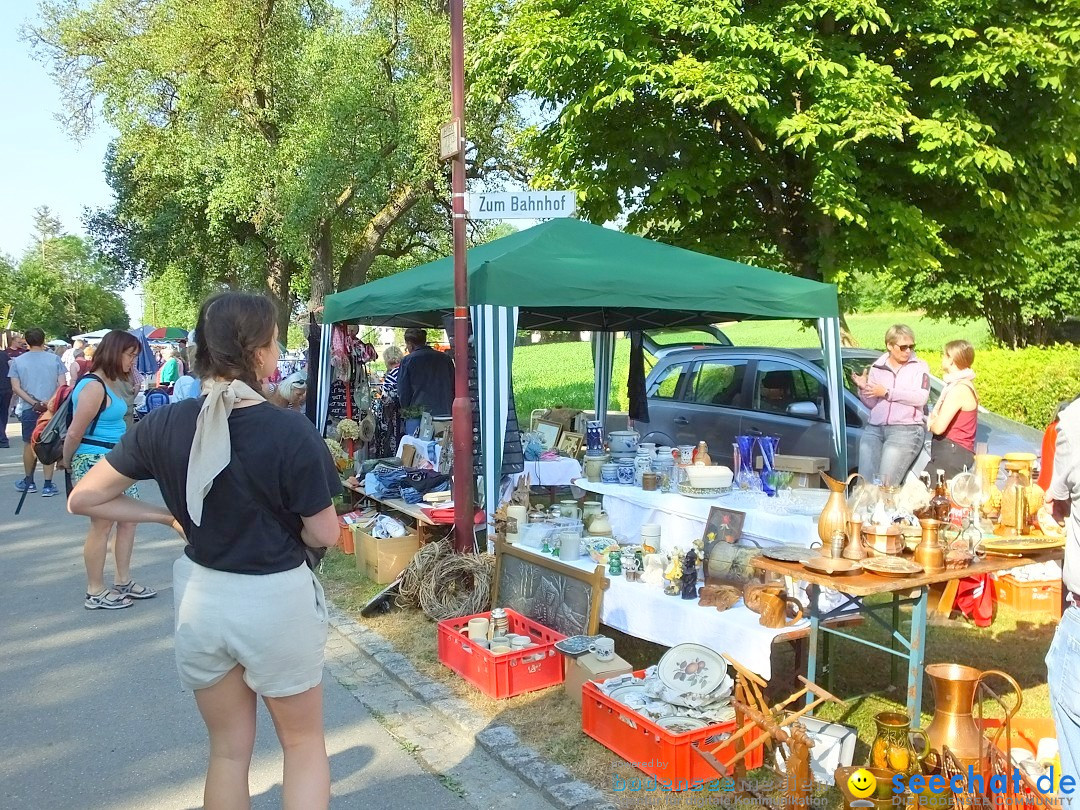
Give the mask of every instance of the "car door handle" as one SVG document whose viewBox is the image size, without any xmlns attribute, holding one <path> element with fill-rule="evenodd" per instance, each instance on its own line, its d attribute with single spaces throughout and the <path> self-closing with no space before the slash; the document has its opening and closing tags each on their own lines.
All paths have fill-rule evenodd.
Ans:
<svg viewBox="0 0 1080 810">
<path fill-rule="evenodd" d="M 757 437 L 764 436 L 763 432 L 759 429 L 755 427 L 752 427 L 747 430 L 747 434 Z"/>
<path fill-rule="evenodd" d="M 689 424 L 689 419 L 685 417 L 680 416 L 674 418 L 673 421 L 676 425 L 685 426 Z"/>
</svg>

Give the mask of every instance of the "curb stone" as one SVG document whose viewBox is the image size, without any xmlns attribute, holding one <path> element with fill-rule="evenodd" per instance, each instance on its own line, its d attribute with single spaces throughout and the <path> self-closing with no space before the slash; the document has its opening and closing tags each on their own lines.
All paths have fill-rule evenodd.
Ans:
<svg viewBox="0 0 1080 810">
<path fill-rule="evenodd" d="M 490 726 L 464 701 L 454 696 L 449 689 L 418 672 L 408 659 L 397 651 L 391 643 L 369 628 L 357 622 L 328 599 L 327 603 L 329 624 L 361 651 L 376 661 L 383 670 L 417 698 L 423 701 L 447 721 L 475 738 L 476 743 L 521 779 L 537 788 L 544 797 L 565 810 L 615 810 L 601 791 L 590 784 L 574 778 L 567 769 L 541 757 L 537 751 L 522 744 L 516 732 L 506 725 Z"/>
</svg>

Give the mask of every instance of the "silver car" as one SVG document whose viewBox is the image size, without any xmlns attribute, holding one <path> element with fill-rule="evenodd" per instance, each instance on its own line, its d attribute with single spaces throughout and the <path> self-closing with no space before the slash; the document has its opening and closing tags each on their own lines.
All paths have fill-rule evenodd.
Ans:
<svg viewBox="0 0 1080 810">
<path fill-rule="evenodd" d="M 636 424 L 645 441 L 672 446 L 706 440 L 714 463 L 733 465 L 732 437 L 744 433 L 780 436 L 778 453 L 831 458 L 832 443 L 826 405 L 827 392 L 822 349 L 787 349 L 699 344 L 658 348 L 653 354 L 657 361 L 647 376 L 650 422 Z M 985 444 L 988 452 L 999 456 L 1009 452 L 1041 452 L 1041 432 L 980 408 L 976 441 Z M 857 466 L 859 437 L 870 412 L 855 394 L 851 372 L 861 372 L 882 354 L 866 349 L 843 349 L 848 460 L 851 471 Z M 943 390 L 943 381 L 931 377 L 931 406 Z"/>
</svg>

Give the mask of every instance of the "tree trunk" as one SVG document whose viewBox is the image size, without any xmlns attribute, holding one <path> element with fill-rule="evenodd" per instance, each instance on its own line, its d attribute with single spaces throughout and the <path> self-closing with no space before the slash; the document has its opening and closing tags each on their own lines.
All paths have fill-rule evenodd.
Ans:
<svg viewBox="0 0 1080 810">
<path fill-rule="evenodd" d="M 343 262 L 339 271 L 338 290 L 343 290 L 358 286 L 366 282 L 368 272 L 377 257 L 384 238 L 393 225 L 411 209 L 420 198 L 423 189 L 413 186 L 406 186 L 397 192 L 369 222 L 355 247 Z"/>
<path fill-rule="evenodd" d="M 282 256 L 276 252 L 272 252 L 268 257 L 268 272 L 267 285 L 269 294 L 276 304 L 278 312 L 277 321 L 280 341 L 285 344 L 292 311 L 292 303 L 290 291 L 291 282 L 295 269 L 295 264 L 292 260 Z"/>
<path fill-rule="evenodd" d="M 308 304 L 309 310 L 313 311 L 322 306 L 326 296 L 333 292 L 333 259 L 332 226 L 330 220 L 324 220 L 319 224 L 318 237 L 313 250 L 312 265 L 311 288 Z"/>
</svg>

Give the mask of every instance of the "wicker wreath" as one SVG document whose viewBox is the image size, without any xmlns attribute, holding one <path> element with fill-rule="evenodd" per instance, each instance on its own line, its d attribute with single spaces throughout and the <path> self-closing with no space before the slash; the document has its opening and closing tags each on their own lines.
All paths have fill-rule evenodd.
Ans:
<svg viewBox="0 0 1080 810">
<path fill-rule="evenodd" d="M 495 560 L 492 554 L 449 554 L 441 556 L 432 566 L 420 589 L 419 596 L 420 605 L 425 614 L 437 621 L 471 615 L 488 610 L 491 603 L 491 592 Z"/>
</svg>

